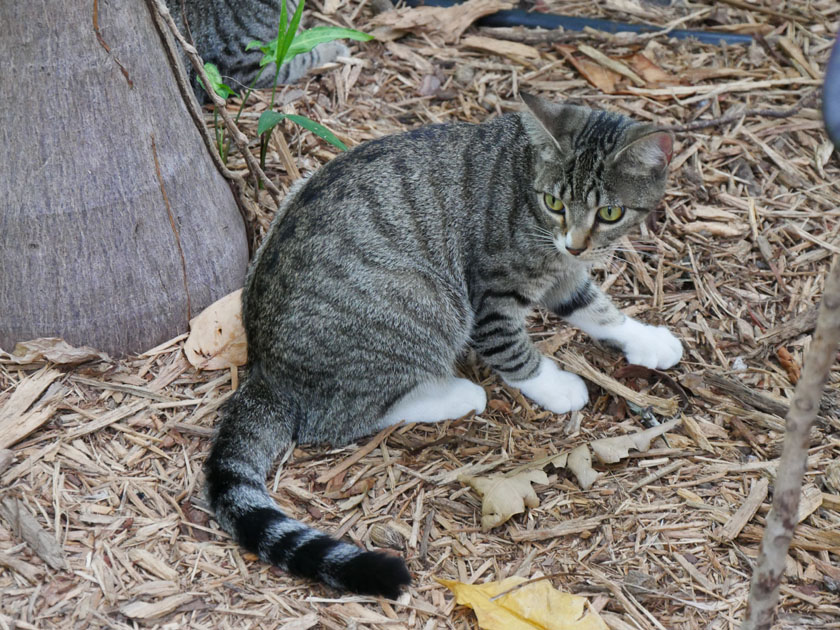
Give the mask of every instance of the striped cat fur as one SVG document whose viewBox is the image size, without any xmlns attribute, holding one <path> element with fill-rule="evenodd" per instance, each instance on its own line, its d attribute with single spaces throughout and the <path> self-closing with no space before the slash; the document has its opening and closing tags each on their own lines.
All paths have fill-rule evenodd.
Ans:
<svg viewBox="0 0 840 630">
<path fill-rule="evenodd" d="M 254 40 L 267 42 L 277 37 L 278 23 L 281 13 L 282 0 L 165 0 L 168 7 L 180 30 L 195 46 L 204 61 L 215 64 L 224 80 L 237 91 L 250 86 L 259 72 L 263 53 L 258 50 L 245 50 L 248 43 Z M 348 48 L 338 40 L 317 45 L 312 51 L 298 55 L 282 66 L 278 79 L 279 83 L 285 84 L 297 82 L 311 69 L 323 65 L 349 53 Z M 261 88 L 272 87 L 274 79 L 274 64 L 269 64 L 261 75 L 256 87 Z M 197 96 L 202 100 L 206 97 L 196 79 L 189 63 L 185 61 Z M 287 11 L 289 21 L 298 5 L 298 0 L 288 0 Z"/>
</svg>

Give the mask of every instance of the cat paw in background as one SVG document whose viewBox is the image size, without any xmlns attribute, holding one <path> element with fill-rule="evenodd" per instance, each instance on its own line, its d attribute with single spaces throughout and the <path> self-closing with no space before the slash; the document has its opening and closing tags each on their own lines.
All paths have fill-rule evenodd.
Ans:
<svg viewBox="0 0 840 630">
<path fill-rule="evenodd" d="M 518 389 L 527 397 L 546 409 L 556 413 L 564 413 L 581 409 L 588 401 L 588 390 L 584 381 L 580 376 L 559 369 L 554 361 L 546 357 L 542 357 L 539 370 L 535 376 L 529 379 L 518 381 L 506 380 L 507 384 Z"/>
</svg>

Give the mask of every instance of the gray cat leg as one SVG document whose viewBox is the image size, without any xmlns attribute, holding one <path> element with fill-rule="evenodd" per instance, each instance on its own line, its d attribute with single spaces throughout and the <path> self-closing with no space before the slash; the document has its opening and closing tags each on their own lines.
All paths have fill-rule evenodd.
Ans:
<svg viewBox="0 0 840 630">
<path fill-rule="evenodd" d="M 629 363 L 641 365 L 650 368 L 664 369 L 674 366 L 682 357 L 682 344 L 667 328 L 647 325 L 621 313 L 606 295 L 587 278 L 584 282 L 564 300 L 558 300 L 548 305 L 551 310 L 592 337 L 617 347 L 624 353 Z"/>
<path fill-rule="evenodd" d="M 486 394 L 483 388 L 463 378 L 448 377 L 421 383 L 393 405 L 382 418 L 379 423 L 380 429 L 402 421 L 413 423 L 418 422 L 429 423 L 461 417 L 473 411 L 477 413 L 483 412 L 486 404 Z"/>
<path fill-rule="evenodd" d="M 588 391 L 584 382 L 579 376 L 560 370 L 550 358 L 541 356 L 529 339 L 523 325 L 523 313 L 520 307 L 516 317 L 497 311 L 489 311 L 477 317 L 472 336 L 472 345 L 486 363 L 495 369 L 508 385 L 520 389 L 524 395 L 545 408 L 556 413 L 563 413 L 582 408 L 588 401 Z"/>
<path fill-rule="evenodd" d="M 329 63 L 340 57 L 348 57 L 350 53 L 346 45 L 339 41 L 332 41 L 320 44 L 310 51 L 294 57 L 282 66 L 278 78 L 279 84 L 290 84 L 299 81 L 312 69 Z M 275 64 L 270 64 L 261 77 L 257 84 L 257 88 L 268 88 L 273 86 Z"/>
</svg>

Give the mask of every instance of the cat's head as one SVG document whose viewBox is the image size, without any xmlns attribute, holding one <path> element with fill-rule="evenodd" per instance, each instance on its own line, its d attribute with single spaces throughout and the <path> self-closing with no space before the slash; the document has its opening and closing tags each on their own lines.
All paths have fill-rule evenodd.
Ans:
<svg viewBox="0 0 840 630">
<path fill-rule="evenodd" d="M 536 200 L 541 209 L 542 228 L 550 230 L 554 244 L 561 252 L 584 259 L 596 259 L 622 236 L 643 221 L 649 212 L 655 208 L 664 194 L 668 168 L 673 152 L 673 136 L 651 124 L 637 122 L 619 114 L 575 105 L 556 103 L 522 93 L 522 97 L 528 109 L 523 119 L 530 138 L 537 149 L 537 159 L 533 185 Z"/>
</svg>

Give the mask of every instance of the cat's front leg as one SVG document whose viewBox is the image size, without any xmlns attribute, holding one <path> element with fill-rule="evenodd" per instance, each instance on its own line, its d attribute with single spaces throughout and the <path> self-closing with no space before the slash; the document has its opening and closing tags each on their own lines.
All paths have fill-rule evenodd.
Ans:
<svg viewBox="0 0 840 630">
<path fill-rule="evenodd" d="M 524 329 L 524 316 L 522 310 L 513 309 L 509 312 L 499 309 L 489 308 L 477 314 L 473 330 L 471 344 L 485 362 L 496 370 L 507 384 L 520 390 L 524 395 L 544 408 L 557 413 L 564 413 L 582 408 L 588 401 L 588 392 L 585 382 L 578 375 L 560 370 L 552 360 L 539 354 Z"/>
<path fill-rule="evenodd" d="M 625 355 L 629 363 L 641 365 L 653 369 L 667 369 L 678 363 L 682 356 L 683 350 L 681 342 L 665 327 L 648 325 L 623 314 L 612 303 L 608 297 L 586 277 L 571 294 L 547 305 L 553 311 L 594 338 L 618 347 Z"/>
</svg>

